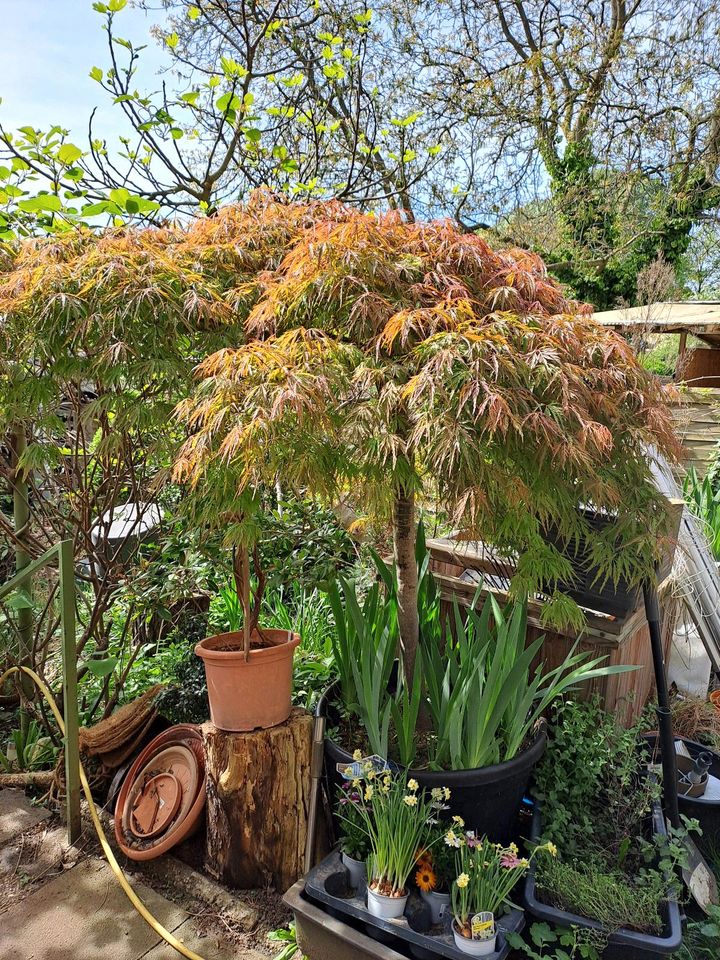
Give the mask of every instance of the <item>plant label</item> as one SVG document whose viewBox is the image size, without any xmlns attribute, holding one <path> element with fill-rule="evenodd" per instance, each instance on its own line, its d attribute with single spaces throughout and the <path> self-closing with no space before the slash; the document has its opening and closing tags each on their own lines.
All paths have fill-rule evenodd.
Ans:
<svg viewBox="0 0 720 960">
<path fill-rule="evenodd" d="M 473 940 L 482 941 L 490 939 L 495 936 L 495 925 L 494 914 L 491 912 L 482 912 L 473 916 L 471 922 L 471 935 Z"/>
</svg>

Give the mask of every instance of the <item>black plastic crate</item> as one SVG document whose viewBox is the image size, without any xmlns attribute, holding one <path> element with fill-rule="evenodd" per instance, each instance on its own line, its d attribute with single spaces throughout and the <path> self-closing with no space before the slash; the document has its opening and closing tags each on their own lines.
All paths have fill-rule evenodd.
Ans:
<svg viewBox="0 0 720 960">
<path fill-rule="evenodd" d="M 445 916 L 443 926 L 434 927 L 428 934 L 418 933 L 412 929 L 404 917 L 397 920 L 385 920 L 372 916 L 367 908 L 364 885 L 347 898 L 338 897 L 327 892 L 325 884 L 329 876 L 345 871 L 339 853 L 333 852 L 307 874 L 304 881 L 304 893 L 307 898 L 320 905 L 335 919 L 342 920 L 376 940 L 419 960 L 432 960 L 437 957 L 445 957 L 451 960 L 467 960 L 467 954 L 456 948 L 451 928 L 452 916 Z M 521 932 L 526 924 L 522 910 L 514 909 L 497 919 L 498 937 L 496 952 L 488 955 L 489 960 L 503 960 L 511 950 L 504 936 L 506 932 Z"/>
<path fill-rule="evenodd" d="M 682 943 L 682 922 L 679 905 L 676 901 L 668 898 L 663 909 L 664 929 L 661 935 L 653 935 L 622 928 L 608 934 L 608 944 L 603 954 L 603 960 L 650 960 L 654 958 L 662 958 L 677 951 Z M 533 862 L 524 883 L 522 901 L 527 913 L 536 919 L 565 927 L 578 927 L 608 933 L 606 929 L 596 921 L 555 908 L 538 900 L 536 892 L 536 866 Z M 663 813 L 659 803 L 654 803 L 652 811 L 652 833 L 666 836 L 667 832 Z M 536 804 L 532 822 L 531 841 L 537 841 L 541 834 L 541 805 Z"/>
</svg>

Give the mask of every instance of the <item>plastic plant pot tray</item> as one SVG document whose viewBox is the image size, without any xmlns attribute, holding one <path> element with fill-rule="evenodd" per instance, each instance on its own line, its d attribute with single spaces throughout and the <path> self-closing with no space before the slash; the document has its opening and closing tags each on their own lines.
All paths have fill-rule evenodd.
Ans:
<svg viewBox="0 0 720 960">
<path fill-rule="evenodd" d="M 674 953 L 682 945 L 682 921 L 678 903 L 668 898 L 661 909 L 664 926 L 662 935 L 653 935 L 622 928 L 608 935 L 608 945 L 602 955 L 604 960 L 648 960 L 665 956 Z M 522 901 L 528 914 L 535 918 L 563 927 L 578 927 L 607 932 L 599 922 L 555 908 L 538 900 L 536 888 L 536 866 L 533 862 L 524 883 Z M 660 803 L 655 802 L 652 809 L 652 829 L 654 835 L 668 836 Z M 541 833 L 541 807 L 536 803 L 531 828 L 531 841 L 539 840 Z"/>
<path fill-rule="evenodd" d="M 432 960 L 437 957 L 445 957 L 451 960 L 467 960 L 467 955 L 455 946 L 451 928 L 451 916 L 446 916 L 444 925 L 433 928 L 430 933 L 420 933 L 413 930 L 404 917 L 398 920 L 382 920 L 370 914 L 366 905 L 366 888 L 364 883 L 347 898 L 342 898 L 327 892 L 325 885 L 328 878 L 334 874 L 346 872 L 338 852 L 333 852 L 305 876 L 305 896 L 315 903 L 323 906 L 330 916 L 363 930 L 369 937 L 400 952 L 422 960 Z M 507 932 L 521 932 L 525 924 L 523 911 L 514 909 L 497 920 L 498 938 L 496 951 L 488 956 L 492 960 L 504 960 L 510 949 L 503 935 Z"/>
</svg>

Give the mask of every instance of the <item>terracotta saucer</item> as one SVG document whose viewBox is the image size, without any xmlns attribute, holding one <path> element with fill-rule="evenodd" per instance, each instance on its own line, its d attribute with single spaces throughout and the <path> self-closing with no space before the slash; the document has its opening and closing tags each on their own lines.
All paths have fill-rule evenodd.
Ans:
<svg viewBox="0 0 720 960">
<path fill-rule="evenodd" d="M 165 831 L 179 809 L 183 794 L 182 787 L 177 777 L 171 773 L 162 773 L 150 778 L 136 795 L 133 804 L 129 823 L 131 832 L 138 837 L 146 839 L 151 838 Z"/>
<path fill-rule="evenodd" d="M 206 799 L 205 784 L 205 755 L 201 732 L 197 726 L 183 724 L 165 730 L 143 749 L 130 768 L 121 786 L 115 810 L 115 835 L 120 847 L 129 858 L 138 861 L 150 860 L 160 856 L 197 830 L 201 822 Z M 166 775 L 177 780 L 181 793 L 177 809 L 171 814 L 166 811 L 172 807 L 166 804 L 162 810 L 163 827 L 157 831 L 157 820 L 150 826 L 151 834 L 142 833 L 154 812 L 155 798 L 150 794 L 152 780 Z M 133 811 L 142 803 L 141 822 L 133 824 Z M 163 789 L 171 793 L 168 782 L 164 781 Z"/>
</svg>

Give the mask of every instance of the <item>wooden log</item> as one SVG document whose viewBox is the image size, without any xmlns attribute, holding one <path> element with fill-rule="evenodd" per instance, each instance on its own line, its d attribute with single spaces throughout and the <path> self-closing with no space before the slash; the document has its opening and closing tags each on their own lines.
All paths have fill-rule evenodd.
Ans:
<svg viewBox="0 0 720 960">
<path fill-rule="evenodd" d="M 232 733 L 220 730 L 210 723 L 203 724 L 207 775 L 207 822 L 205 864 L 207 871 L 218 880 L 241 889 L 271 886 L 283 893 L 303 875 L 311 776 L 311 749 L 313 718 L 308 712 L 295 708 L 285 723 L 272 728 L 245 733 Z"/>
<path fill-rule="evenodd" d="M 53 784 L 55 777 L 55 771 L 38 771 L 34 772 L 29 772 L 7 773 L 0 774 L 0 788 L 23 788 L 31 786 L 34 787 L 49 787 Z"/>
</svg>

